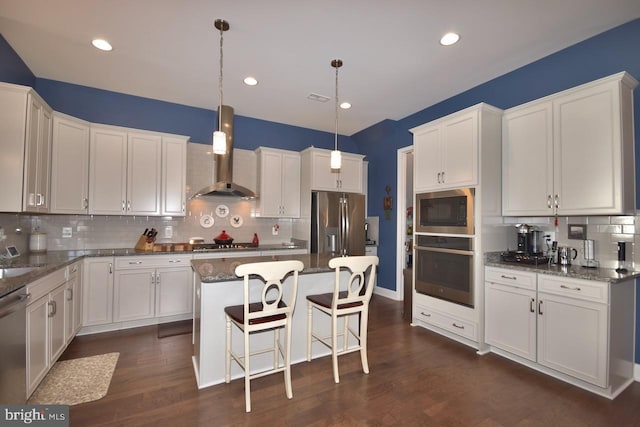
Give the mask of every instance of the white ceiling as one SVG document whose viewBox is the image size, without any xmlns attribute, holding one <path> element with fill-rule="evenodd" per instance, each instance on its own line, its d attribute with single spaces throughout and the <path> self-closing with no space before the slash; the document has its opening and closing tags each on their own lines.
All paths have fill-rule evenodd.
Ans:
<svg viewBox="0 0 640 427">
<path fill-rule="evenodd" d="M 335 131 L 334 100 L 323 104 L 306 99 L 311 92 L 333 97 L 335 90 L 335 71 L 329 64 L 334 57 L 345 61 L 339 75 L 340 100 L 349 100 L 354 107 L 340 113 L 340 134 L 350 135 L 384 119 L 400 119 L 479 84 L 611 28 L 640 17 L 640 0 L 325 0 L 319 1 L 277 0 L 0 0 L 0 31 L 36 76 L 55 80 L 215 110 L 218 103 L 219 33 L 212 24 L 216 18 L 226 18 L 232 28 L 224 34 L 224 103 L 234 107 L 235 114 L 330 132 Z M 109 40 L 115 48 L 111 53 L 99 52 L 89 42 L 98 35 Z M 452 47 L 439 46 L 439 38 L 447 31 L 460 32 L 461 41 Z M 251 74 L 261 81 L 257 87 L 246 87 L 241 80 Z"/>
</svg>

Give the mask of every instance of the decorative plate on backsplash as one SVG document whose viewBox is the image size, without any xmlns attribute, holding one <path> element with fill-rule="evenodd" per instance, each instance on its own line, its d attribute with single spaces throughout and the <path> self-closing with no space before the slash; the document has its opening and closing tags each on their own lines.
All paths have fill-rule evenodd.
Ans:
<svg viewBox="0 0 640 427">
<path fill-rule="evenodd" d="M 229 213 L 229 209 L 228 206 L 224 205 L 218 205 L 215 210 L 217 216 L 223 218 L 223 217 L 227 217 Z"/>
<path fill-rule="evenodd" d="M 204 228 L 211 228 L 214 224 L 214 218 L 210 215 L 207 214 L 200 217 L 200 225 Z"/>
<path fill-rule="evenodd" d="M 230 219 L 230 222 L 232 227 L 237 228 L 241 227 L 243 224 L 243 218 L 239 215 L 235 214 L 237 215 L 233 215 Z"/>
</svg>

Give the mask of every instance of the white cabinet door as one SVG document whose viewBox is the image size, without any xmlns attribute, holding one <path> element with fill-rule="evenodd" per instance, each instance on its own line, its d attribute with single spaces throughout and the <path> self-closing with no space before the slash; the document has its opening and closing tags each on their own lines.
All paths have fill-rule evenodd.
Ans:
<svg viewBox="0 0 640 427">
<path fill-rule="evenodd" d="M 66 288 L 66 284 L 63 284 L 51 292 L 49 296 L 49 325 L 50 365 L 52 365 L 62 353 L 66 347 L 67 342 L 65 334 L 65 328 L 66 314 L 65 310 Z"/>
<path fill-rule="evenodd" d="M 443 167 L 441 179 L 444 186 L 449 187 L 455 187 L 472 186 L 477 184 L 478 154 L 478 110 L 458 115 L 443 123 L 443 157 L 442 161 Z"/>
<path fill-rule="evenodd" d="M 158 268 L 156 272 L 156 298 L 155 313 L 156 317 L 191 313 L 192 309 L 192 270 L 190 266 L 183 268 Z"/>
<path fill-rule="evenodd" d="M 54 114 L 53 123 L 51 185 L 51 204 L 50 211 L 54 213 L 75 214 L 88 214 L 89 162 L 89 123 L 72 117 Z"/>
<path fill-rule="evenodd" d="M 23 197 L 23 210 L 30 212 L 48 212 L 49 206 L 49 187 L 51 160 L 52 110 L 32 92 L 28 94 L 27 115 L 27 128 L 25 144 L 25 159 Z"/>
<path fill-rule="evenodd" d="M 325 151 L 313 150 L 311 160 L 311 186 L 312 190 L 336 191 L 338 188 L 339 172 L 331 169 L 330 164 L 330 151 Z"/>
<path fill-rule="evenodd" d="M 352 193 L 363 193 L 363 161 L 361 157 L 352 157 L 347 153 L 342 153 L 342 165 L 339 176 L 339 190 L 342 191 Z"/>
<path fill-rule="evenodd" d="M 554 100 L 554 172 L 555 192 L 558 196 L 558 214 L 569 215 L 589 215 L 608 214 L 622 212 L 622 130 L 620 125 L 621 111 L 620 95 L 617 81 L 562 96 Z"/>
<path fill-rule="evenodd" d="M 414 135 L 414 188 L 416 192 L 423 192 L 428 190 L 467 187 L 475 186 L 478 182 L 478 163 L 479 137 L 481 117 L 486 106 L 481 104 L 450 115 L 433 122 L 411 129 Z"/>
<path fill-rule="evenodd" d="M 90 189 L 89 214 L 121 215 L 126 213 L 127 169 L 127 133 L 109 129 L 91 128 L 90 135 L 90 170 L 89 177 Z"/>
<path fill-rule="evenodd" d="M 547 101 L 516 108 L 506 111 L 503 117 L 503 127 L 502 163 L 503 173 L 502 188 L 503 216 L 553 215 L 553 148 L 552 103 Z"/>
<path fill-rule="evenodd" d="M 128 144 L 127 193 L 127 215 L 160 215 L 161 175 L 161 156 L 162 152 L 161 137 L 156 135 L 136 134 L 128 133 Z"/>
<path fill-rule="evenodd" d="M 65 314 L 66 318 L 65 323 L 65 339 L 68 345 L 75 336 L 81 325 L 81 268 L 80 270 L 81 263 L 76 263 L 68 267 L 69 276 L 65 286 L 65 290 L 66 294 L 65 299 Z"/>
<path fill-rule="evenodd" d="M 186 208 L 186 167 L 187 141 L 183 139 L 162 136 L 162 204 L 161 215 L 166 216 L 184 216 Z"/>
<path fill-rule="evenodd" d="M 553 369 L 602 387 L 608 387 L 608 305 L 580 300 L 539 292 L 538 297 L 538 363 Z"/>
<path fill-rule="evenodd" d="M 416 192 L 433 189 L 438 187 L 442 169 L 442 146 L 441 142 L 442 136 L 442 131 L 440 126 L 433 126 L 422 130 L 418 133 L 414 134 L 414 162 L 416 166 L 414 169 L 414 187 Z"/>
<path fill-rule="evenodd" d="M 147 268 L 145 269 L 117 270 L 114 279 L 114 313 L 113 318 L 114 322 L 144 319 L 154 317 L 155 299 L 155 269 Z"/>
<path fill-rule="evenodd" d="M 260 195 L 259 200 L 260 216 L 265 217 L 298 218 L 300 214 L 300 167 L 301 162 L 299 153 L 282 150 L 270 149 L 261 147 L 258 149 L 259 191 Z"/>
<path fill-rule="evenodd" d="M 342 153 L 342 165 L 340 170 L 333 170 L 330 166 L 330 151 L 315 148 L 305 150 L 305 155 L 310 155 L 310 161 L 311 171 L 306 173 L 310 173 L 310 184 L 311 190 L 328 191 L 341 191 L 353 193 L 362 193 L 363 156 L 351 153 Z"/>
<path fill-rule="evenodd" d="M 535 290 L 520 289 L 515 287 L 487 282 L 485 286 L 486 297 L 485 302 L 485 339 L 488 344 L 517 355 L 532 361 L 536 361 L 536 294 Z"/>
<path fill-rule="evenodd" d="M 49 368 L 48 329 L 49 301 L 48 294 L 27 306 L 26 313 L 27 343 L 27 394 L 30 395 L 47 373 Z"/>
<path fill-rule="evenodd" d="M 85 258 L 82 272 L 82 310 L 83 318 L 82 325 L 87 326 L 107 324 L 113 322 L 113 273 L 114 269 L 112 256 L 103 258 Z"/>
</svg>

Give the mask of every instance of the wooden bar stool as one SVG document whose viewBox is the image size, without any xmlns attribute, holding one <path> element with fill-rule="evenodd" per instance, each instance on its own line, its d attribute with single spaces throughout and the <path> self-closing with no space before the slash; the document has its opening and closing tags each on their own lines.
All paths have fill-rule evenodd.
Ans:
<svg viewBox="0 0 640 427">
<path fill-rule="evenodd" d="M 236 275 L 244 277 L 244 304 L 225 307 L 226 325 L 226 355 L 225 378 L 226 383 L 230 383 L 231 359 L 235 360 L 244 370 L 245 386 L 246 413 L 251 411 L 250 392 L 250 380 L 277 372 L 284 372 L 286 394 L 289 399 L 293 397 L 291 384 L 290 361 L 291 335 L 291 319 L 295 305 L 298 282 L 298 272 L 303 269 L 303 262 L 295 260 L 253 263 L 239 265 L 235 270 Z M 272 348 L 264 349 L 251 352 L 249 345 L 250 333 L 267 330 L 274 330 L 274 344 Z M 256 373 L 251 373 L 250 366 L 250 356 L 273 352 L 273 368 Z M 233 352 L 231 345 L 231 324 L 236 325 L 244 334 L 244 355 Z M 289 298 L 285 303 L 284 281 L 291 274 L 293 274 Z M 285 331 L 285 339 L 284 346 L 280 341 L 279 332 L 282 327 Z M 257 301 L 249 301 L 251 296 Z M 282 356 L 282 365 L 279 361 Z M 257 300 L 256 295 L 261 297 Z"/>
<path fill-rule="evenodd" d="M 374 286 L 376 270 L 379 260 L 377 256 L 350 256 L 334 258 L 329 261 L 329 266 L 335 270 L 334 291 L 330 293 L 307 296 L 308 315 L 307 338 L 307 361 L 311 361 L 311 349 L 313 341 L 319 341 L 331 349 L 332 353 L 333 370 L 335 383 L 339 383 L 338 356 L 360 350 L 363 371 L 368 374 L 367 341 L 368 307 Z M 313 332 L 313 307 L 331 317 L 331 336 L 322 337 Z M 359 316 L 359 331 L 352 329 L 348 323 L 351 315 Z M 358 345 L 348 349 L 349 333 L 357 339 Z M 338 320 L 341 316 L 343 320 L 343 331 L 338 335 Z M 341 280 L 341 276 L 346 270 L 350 275 L 347 281 Z M 342 336 L 342 347 L 338 348 L 338 336 Z"/>
</svg>

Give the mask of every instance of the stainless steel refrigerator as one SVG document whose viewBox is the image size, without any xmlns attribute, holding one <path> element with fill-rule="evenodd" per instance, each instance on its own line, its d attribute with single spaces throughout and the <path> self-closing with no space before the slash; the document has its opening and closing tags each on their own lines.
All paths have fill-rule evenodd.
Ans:
<svg viewBox="0 0 640 427">
<path fill-rule="evenodd" d="M 365 232 L 364 195 L 360 194 L 337 192 L 312 192 L 311 241 L 311 253 L 332 253 L 336 255 L 365 255 Z"/>
</svg>

